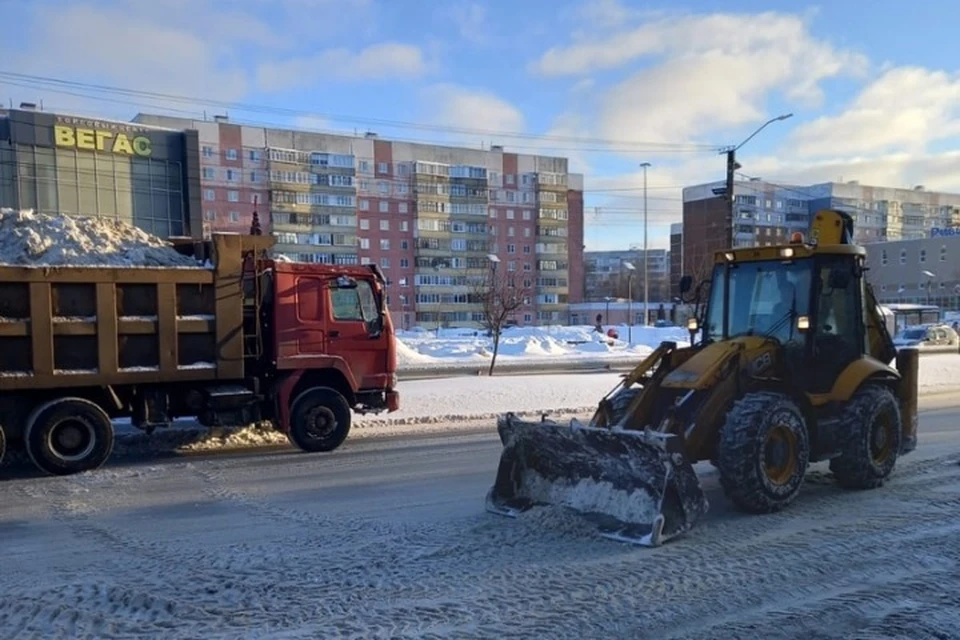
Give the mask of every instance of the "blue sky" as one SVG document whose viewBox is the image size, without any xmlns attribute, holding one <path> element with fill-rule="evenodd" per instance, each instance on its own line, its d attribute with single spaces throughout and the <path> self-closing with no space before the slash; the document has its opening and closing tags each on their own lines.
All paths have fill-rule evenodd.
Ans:
<svg viewBox="0 0 960 640">
<path fill-rule="evenodd" d="M 866 184 L 960 190 L 960 86 L 955 67 L 960 51 L 949 6 L 936 0 L 858 2 L 843 0 L 821 5 L 753 0 L 642 3 L 623 0 L 457 0 L 425 2 L 406 0 L 33 0 L 5 4 L 9 37 L 0 43 L 0 70 L 189 97 L 186 103 L 136 94 L 125 98 L 84 89 L 44 86 L 0 76 L 0 98 L 43 102 L 46 107 L 127 119 L 140 109 L 198 115 L 222 110 L 209 101 L 231 103 L 231 119 L 253 123 L 288 124 L 333 131 L 372 130 L 401 139 L 476 145 L 498 143 L 514 151 L 566 155 L 587 180 L 587 248 L 613 249 L 643 242 L 640 162 L 649 161 L 650 245 L 665 246 L 670 222 L 680 220 L 681 186 L 722 178 L 724 166 L 715 146 L 737 143 L 770 117 L 792 111 L 793 118 L 770 126 L 739 152 L 744 173 L 786 183 L 855 178 Z"/>
</svg>

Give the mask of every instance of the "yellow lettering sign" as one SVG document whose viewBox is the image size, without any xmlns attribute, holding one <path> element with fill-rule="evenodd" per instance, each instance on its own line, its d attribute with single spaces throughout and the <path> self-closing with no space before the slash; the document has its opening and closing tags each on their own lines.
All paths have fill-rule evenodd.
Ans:
<svg viewBox="0 0 960 640">
<path fill-rule="evenodd" d="M 112 153 L 124 155 L 134 155 L 142 157 L 150 157 L 152 153 L 152 142 L 148 137 L 138 135 L 131 137 L 124 133 L 116 133 L 109 131 L 84 128 L 76 128 L 57 124 L 54 128 L 54 139 L 56 146 L 98 151 L 108 151 Z"/>
</svg>

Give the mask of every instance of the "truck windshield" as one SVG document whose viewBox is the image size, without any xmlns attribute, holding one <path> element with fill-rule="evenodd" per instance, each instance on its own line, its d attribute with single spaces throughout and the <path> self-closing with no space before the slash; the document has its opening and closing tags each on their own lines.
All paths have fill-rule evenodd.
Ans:
<svg viewBox="0 0 960 640">
<path fill-rule="evenodd" d="M 771 260 L 717 265 L 714 271 L 704 330 L 707 342 L 745 335 L 766 335 L 777 339 L 784 343 L 801 340 L 796 328 L 796 317 L 809 314 L 812 260 L 798 260 L 787 262 Z"/>
</svg>

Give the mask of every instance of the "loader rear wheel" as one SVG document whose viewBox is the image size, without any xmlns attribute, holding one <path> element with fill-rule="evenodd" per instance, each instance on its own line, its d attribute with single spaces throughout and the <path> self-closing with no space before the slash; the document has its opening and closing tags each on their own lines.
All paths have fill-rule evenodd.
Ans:
<svg viewBox="0 0 960 640">
<path fill-rule="evenodd" d="M 99 405 L 82 398 L 61 398 L 41 405 L 35 409 L 27 419 L 24 435 L 24 443 L 27 454 L 36 467 L 47 474 L 56 475 L 67 475 L 97 469 L 105 463 L 112 453 L 114 441 L 114 430 L 109 416 Z"/>
<path fill-rule="evenodd" d="M 830 468 L 840 486 L 851 489 L 871 489 L 881 487 L 894 469 L 900 449 L 902 436 L 902 423 L 897 400 L 889 388 L 869 383 L 858 390 L 844 409 L 839 424 L 848 425 L 848 431 L 842 435 L 841 455 L 830 460 Z"/>
<path fill-rule="evenodd" d="M 352 414 L 350 407 L 343 395 L 333 389 L 325 387 L 314 387 L 300 393 L 292 403 L 289 431 L 288 437 L 294 445 L 306 452 L 328 452 L 337 449 L 346 439 L 350 431 Z"/>
<path fill-rule="evenodd" d="M 727 497 L 740 509 L 753 513 L 769 513 L 781 510 L 794 500 L 800 490 L 809 462 L 809 438 L 803 413 L 787 395 L 771 392 L 754 392 L 746 395 L 736 402 L 726 416 L 717 448 L 716 465 L 720 473 L 721 484 Z"/>
</svg>

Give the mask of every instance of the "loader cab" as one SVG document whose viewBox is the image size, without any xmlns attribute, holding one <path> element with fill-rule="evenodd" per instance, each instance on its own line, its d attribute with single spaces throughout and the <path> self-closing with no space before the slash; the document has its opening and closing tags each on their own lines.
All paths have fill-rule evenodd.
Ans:
<svg viewBox="0 0 960 640">
<path fill-rule="evenodd" d="M 768 251 L 745 254 L 741 252 L 726 253 L 715 265 L 703 326 L 703 339 L 706 344 L 747 336 L 770 337 L 781 345 L 786 370 L 801 379 L 809 393 L 825 393 L 843 369 L 867 351 L 863 317 L 862 258 L 856 253 L 821 253 L 806 251 L 800 256 L 791 255 L 789 259 Z"/>
</svg>

